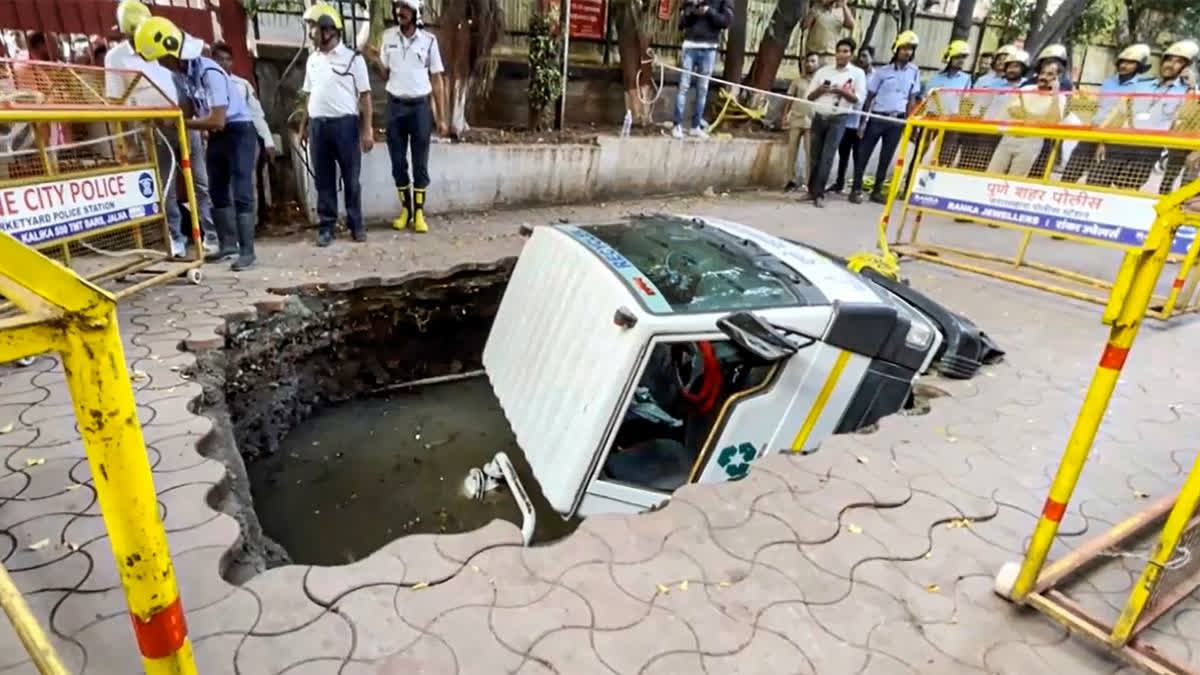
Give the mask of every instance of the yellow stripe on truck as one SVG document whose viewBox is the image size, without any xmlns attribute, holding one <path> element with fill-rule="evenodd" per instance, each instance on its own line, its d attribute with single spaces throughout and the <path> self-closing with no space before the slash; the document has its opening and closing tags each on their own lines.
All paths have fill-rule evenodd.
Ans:
<svg viewBox="0 0 1200 675">
<path fill-rule="evenodd" d="M 813 403 L 808 415 L 794 439 L 791 446 L 791 452 L 800 452 L 803 448 L 829 400 L 832 395 L 849 360 L 851 353 L 846 350 L 841 350 L 821 389 Z"/>
</svg>

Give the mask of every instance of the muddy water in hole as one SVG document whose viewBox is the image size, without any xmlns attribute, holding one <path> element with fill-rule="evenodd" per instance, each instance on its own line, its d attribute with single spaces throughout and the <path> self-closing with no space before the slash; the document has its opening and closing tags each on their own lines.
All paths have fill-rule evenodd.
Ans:
<svg viewBox="0 0 1200 675">
<path fill-rule="evenodd" d="M 294 428 L 282 441 L 278 453 L 248 466 L 256 510 L 266 533 L 287 549 L 295 563 L 333 565 L 361 559 L 393 540 L 407 534 L 469 531 L 500 517 L 520 526 L 521 518 L 512 495 L 504 486 L 487 494 L 483 501 L 468 500 L 463 493 L 463 481 L 471 467 L 480 467 L 501 450 L 510 456 L 537 510 L 536 542 L 550 541 L 571 531 L 577 523 L 565 521 L 547 505 L 514 441 L 511 430 L 484 376 L 466 380 L 423 387 L 385 397 L 354 401 L 323 411 Z"/>
</svg>

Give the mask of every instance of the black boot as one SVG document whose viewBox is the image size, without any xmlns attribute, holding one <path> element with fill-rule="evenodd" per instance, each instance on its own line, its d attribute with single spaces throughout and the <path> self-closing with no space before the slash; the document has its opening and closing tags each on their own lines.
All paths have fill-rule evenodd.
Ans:
<svg viewBox="0 0 1200 675">
<path fill-rule="evenodd" d="M 223 261 L 238 254 L 238 235 L 236 227 L 236 212 L 233 206 L 219 209 L 213 208 L 213 221 L 219 240 L 219 247 L 217 251 L 209 253 L 205 256 L 205 261 L 210 263 Z"/>
<path fill-rule="evenodd" d="M 232 264 L 231 269 L 236 272 L 248 269 L 254 265 L 256 261 L 254 246 L 254 237 L 257 218 L 253 212 L 237 214 L 237 232 L 239 251 L 238 259 Z"/>
</svg>

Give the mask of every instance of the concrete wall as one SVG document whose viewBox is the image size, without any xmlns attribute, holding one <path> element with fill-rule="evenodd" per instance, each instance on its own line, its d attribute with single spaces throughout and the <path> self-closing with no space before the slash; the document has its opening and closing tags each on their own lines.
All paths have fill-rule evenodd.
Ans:
<svg viewBox="0 0 1200 675">
<path fill-rule="evenodd" d="M 786 146 L 778 142 L 744 139 L 695 141 L 666 138 L 600 137 L 598 145 L 567 145 L 535 144 L 489 145 L 436 143 L 431 150 L 430 167 L 431 179 L 427 213 L 466 212 L 505 207 L 570 203 L 674 193 L 698 193 L 711 186 L 715 191 L 761 187 L 780 187 L 787 181 Z M 386 145 L 380 142 L 363 160 L 362 182 L 364 219 L 369 223 L 392 220 L 401 207 L 394 186 Z M 298 154 L 293 157 L 300 180 L 299 189 L 311 222 L 315 222 L 316 194 L 312 179 Z"/>
</svg>

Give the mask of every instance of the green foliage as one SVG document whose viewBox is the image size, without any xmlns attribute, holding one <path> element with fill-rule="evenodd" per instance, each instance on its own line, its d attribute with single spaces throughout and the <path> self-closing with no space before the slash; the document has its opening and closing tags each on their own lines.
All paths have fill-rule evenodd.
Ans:
<svg viewBox="0 0 1200 675">
<path fill-rule="evenodd" d="M 530 78 L 529 90 L 530 126 L 537 130 L 547 128 L 553 116 L 553 105 L 559 98 L 562 90 L 560 41 L 555 36 L 557 20 L 545 13 L 536 12 L 531 15 L 529 30 L 529 56 Z"/>
<path fill-rule="evenodd" d="M 1063 41 L 1070 46 L 1079 46 L 1109 37 L 1116 24 L 1118 4 L 1129 0 L 1098 0 L 1093 2 L 1088 2 L 1085 10 L 1069 27 Z M 1000 44 L 1007 44 L 1018 38 L 1028 35 L 1035 4 L 1035 0 L 992 0 L 986 21 L 1000 27 Z"/>
<path fill-rule="evenodd" d="M 1200 35 L 1200 5 L 1194 0 L 1121 0 L 1122 8 L 1125 13 L 1124 20 L 1128 41 L 1146 42 L 1153 45 L 1164 46 L 1176 40 Z"/>
<path fill-rule="evenodd" d="M 1111 39 L 1112 31 L 1116 25 L 1117 11 L 1117 4 L 1123 0 L 1089 1 L 1086 8 L 1067 30 L 1063 41 L 1069 46 L 1081 46 L 1093 43 L 1099 39 Z"/>
<path fill-rule="evenodd" d="M 272 12 L 303 13 L 306 8 L 303 0 L 240 0 L 248 17 L 252 18 L 261 12 Z"/>
</svg>

